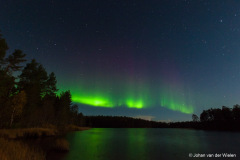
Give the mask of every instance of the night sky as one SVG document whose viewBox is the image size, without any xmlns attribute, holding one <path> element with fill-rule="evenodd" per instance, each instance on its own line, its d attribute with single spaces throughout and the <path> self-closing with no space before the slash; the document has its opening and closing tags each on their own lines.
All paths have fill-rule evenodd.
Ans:
<svg viewBox="0 0 240 160">
<path fill-rule="evenodd" d="M 0 0 L 0 29 L 10 48 L 9 53 L 15 49 L 22 49 L 27 55 L 28 60 L 34 58 L 44 66 L 49 73 L 53 71 L 56 75 L 58 82 L 58 88 L 62 91 L 70 89 L 73 101 L 79 105 L 79 111 L 86 115 L 116 115 L 138 117 L 162 121 L 174 121 L 191 120 L 191 113 L 199 114 L 205 109 L 220 107 L 224 105 L 231 107 L 235 104 L 240 103 L 240 1 L 226 0 L 209 1 L 191 0 L 150 1 L 132 0 L 128 1 L 116 0 L 88 0 L 84 1 L 70 0 L 33 0 Z"/>
</svg>

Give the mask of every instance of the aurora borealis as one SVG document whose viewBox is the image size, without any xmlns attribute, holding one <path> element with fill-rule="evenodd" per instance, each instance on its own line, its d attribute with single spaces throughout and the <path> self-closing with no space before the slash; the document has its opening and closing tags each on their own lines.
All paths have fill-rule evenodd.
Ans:
<svg viewBox="0 0 240 160">
<path fill-rule="evenodd" d="M 172 121 L 191 120 L 191 113 L 199 114 L 202 110 L 213 107 L 231 106 L 240 102 L 240 29 L 239 12 L 240 2 L 219 0 L 220 1 L 195 0 L 129 1 L 108 1 L 79 1 L 71 0 L 67 2 L 62 0 L 43 0 L 29 1 L 25 0 L 19 1 L 12 0 L 0 5 L 0 28 L 10 47 L 9 54 L 14 48 L 23 50 L 28 56 L 28 60 L 34 58 L 44 66 L 49 73 L 53 71 L 56 75 L 59 92 L 69 90 L 71 91 L 73 103 L 79 105 L 79 111 L 86 115 L 112 115 L 136 117 L 154 117 L 153 119 L 159 121 Z"/>
<path fill-rule="evenodd" d="M 134 108 L 141 109 L 151 107 L 151 105 L 149 104 L 145 104 L 143 99 L 132 99 L 130 98 L 125 101 L 123 102 L 125 103 L 115 103 L 100 97 L 92 97 L 91 95 L 89 99 L 89 97 L 79 96 L 73 96 L 72 101 L 73 99 L 73 102 L 85 104 L 92 106 L 99 107 L 104 107 L 111 108 L 121 106 L 125 106 L 129 108 Z M 167 107 L 167 108 L 175 111 L 179 111 L 183 113 L 189 113 L 187 114 L 193 113 L 193 106 L 187 106 L 183 103 L 178 103 L 173 99 L 169 100 L 169 99 L 162 98 L 161 101 L 160 105 L 163 107 Z"/>
<path fill-rule="evenodd" d="M 193 113 L 194 109 L 194 107 L 190 105 L 186 105 L 187 101 L 178 94 L 174 93 L 172 93 L 168 94 L 163 92 L 156 97 L 153 96 L 155 95 L 151 95 L 147 92 L 135 91 L 131 91 L 130 90 L 128 94 L 123 93 L 119 93 L 117 96 L 112 90 L 111 94 L 105 94 L 107 91 L 103 89 L 101 93 L 101 91 L 97 93 L 96 94 L 96 90 L 92 89 L 92 92 L 85 92 L 85 90 L 73 92 L 72 98 L 73 102 L 84 104 L 91 106 L 98 107 L 104 107 L 108 108 L 121 107 L 134 108 L 139 109 L 150 108 L 154 106 L 161 106 L 175 111 L 179 111 L 183 113 L 187 113 L 188 114 Z M 151 88 L 151 93 L 154 92 L 153 88 L 152 90 Z M 173 97 L 174 94 L 176 94 L 176 97 Z"/>
</svg>

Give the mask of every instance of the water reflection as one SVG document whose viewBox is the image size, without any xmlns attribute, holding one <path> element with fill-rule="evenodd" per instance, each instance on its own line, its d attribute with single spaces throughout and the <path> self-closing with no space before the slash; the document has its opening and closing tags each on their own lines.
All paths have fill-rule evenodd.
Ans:
<svg viewBox="0 0 240 160">
<path fill-rule="evenodd" d="M 126 142 L 126 146 L 128 149 L 127 153 L 128 157 L 126 158 L 131 159 L 138 159 L 147 160 L 148 158 L 148 153 L 146 147 L 146 138 L 147 138 L 146 134 L 147 130 L 142 128 L 140 129 L 127 129 L 127 133 L 128 141 Z"/>
<path fill-rule="evenodd" d="M 91 160 L 97 159 L 101 159 L 107 156 L 108 153 L 106 152 L 111 145 L 112 133 L 113 132 L 104 132 L 102 131 L 104 130 L 100 129 L 95 128 L 97 129 L 92 129 L 88 131 L 84 132 L 75 132 L 68 134 L 67 138 L 70 143 L 70 148 L 71 150 L 65 159 L 73 160 L 82 159 L 93 159 Z"/>
<path fill-rule="evenodd" d="M 67 135 L 67 138 L 70 144 L 70 152 L 63 158 L 66 160 L 81 160 L 79 159 L 88 160 L 121 160 L 125 159 L 130 160 L 139 160 L 176 159 L 180 160 L 183 159 L 188 159 L 189 153 L 220 153 L 225 152 L 238 154 L 240 145 L 240 136 L 238 133 L 224 132 L 211 132 L 183 129 L 112 129 L 94 128 L 90 130 L 79 132 L 74 132 Z"/>
</svg>

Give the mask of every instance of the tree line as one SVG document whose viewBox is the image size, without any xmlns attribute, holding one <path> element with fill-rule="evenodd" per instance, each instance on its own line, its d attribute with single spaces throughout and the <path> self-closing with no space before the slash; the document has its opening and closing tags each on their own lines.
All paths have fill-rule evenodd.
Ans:
<svg viewBox="0 0 240 160">
<path fill-rule="evenodd" d="M 57 83 L 56 77 L 53 72 L 48 74 L 44 67 L 34 59 L 27 63 L 26 62 L 26 55 L 22 51 L 17 49 L 12 53 L 7 56 L 7 52 L 9 48 L 5 40 L 0 33 L 0 128 L 17 127 L 39 127 L 49 125 L 63 126 L 69 124 L 83 125 L 83 114 L 78 112 L 78 106 L 73 104 L 72 104 L 70 91 L 66 91 L 59 94 L 57 94 L 58 90 L 56 85 Z M 20 73 L 17 77 L 17 73 Z M 26 65 L 24 66 L 24 62 Z"/>
<path fill-rule="evenodd" d="M 204 111 L 200 114 L 200 118 L 201 122 L 216 121 L 240 121 L 240 105 L 237 104 L 232 107 L 234 108 L 225 107 L 227 106 L 222 106 L 222 109 L 218 108 L 214 109 L 202 110 Z"/>
<path fill-rule="evenodd" d="M 129 117 L 121 116 L 85 116 L 85 122 L 86 126 L 100 128 L 167 128 L 168 126 L 168 124 L 167 123 L 152 121 L 150 121 L 142 119 Z"/>
<path fill-rule="evenodd" d="M 108 128 L 187 128 L 207 130 L 232 130 L 239 131 L 240 129 L 240 105 L 236 104 L 231 108 L 224 106 L 223 105 L 221 109 L 219 108 L 212 108 L 205 110 L 204 109 L 200 115 L 200 118 L 195 114 L 192 115 L 192 121 L 178 122 L 172 122 L 168 123 L 162 122 L 150 121 L 128 117 L 116 116 L 85 116 L 85 121 L 86 125 L 91 127 Z"/>
<path fill-rule="evenodd" d="M 239 131 L 240 129 L 240 105 L 237 104 L 232 107 L 232 108 L 224 106 L 223 105 L 221 109 L 219 108 L 212 108 L 205 110 L 204 109 L 200 115 L 200 118 L 195 114 L 192 115 L 192 121 L 184 122 L 180 122 L 170 123 L 169 126 L 171 128 L 190 128 L 208 130 L 226 130 Z"/>
</svg>

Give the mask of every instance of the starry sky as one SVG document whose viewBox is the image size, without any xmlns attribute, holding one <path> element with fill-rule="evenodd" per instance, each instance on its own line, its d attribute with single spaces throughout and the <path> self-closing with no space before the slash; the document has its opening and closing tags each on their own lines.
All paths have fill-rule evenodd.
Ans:
<svg viewBox="0 0 240 160">
<path fill-rule="evenodd" d="M 9 53 L 16 49 L 21 49 L 26 53 L 28 60 L 34 58 L 43 65 L 49 73 L 53 71 L 56 75 L 58 82 L 58 87 L 61 91 L 70 90 L 72 94 L 72 100 L 79 105 L 79 111 L 86 115 L 109 115 L 128 116 L 161 121 L 180 121 L 191 120 L 191 113 L 199 115 L 204 109 L 215 108 L 225 105 L 231 107 L 235 104 L 240 103 L 240 1 L 226 0 L 211 1 L 197 0 L 155 0 L 132 0 L 128 1 L 116 0 L 91 0 L 85 1 L 81 0 L 20 0 L 0 0 L 0 28 L 10 48 Z"/>
</svg>

